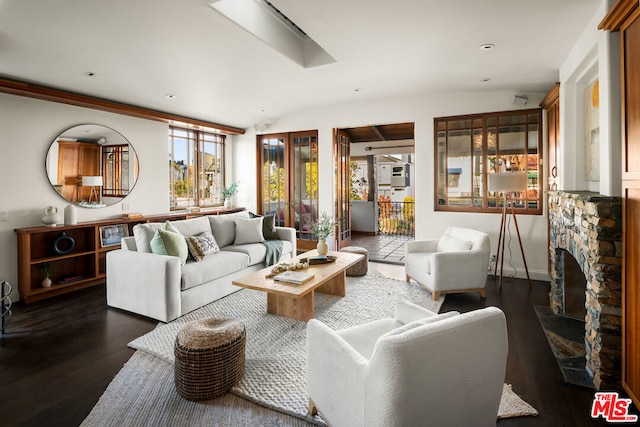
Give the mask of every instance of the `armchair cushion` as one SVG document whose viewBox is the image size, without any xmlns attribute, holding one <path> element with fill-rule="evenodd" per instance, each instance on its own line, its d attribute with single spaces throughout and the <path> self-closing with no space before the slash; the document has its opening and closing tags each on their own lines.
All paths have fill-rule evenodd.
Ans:
<svg viewBox="0 0 640 427">
<path fill-rule="evenodd" d="M 418 425 L 460 425 L 495 426 L 503 386 L 507 354 L 506 322 L 504 314 L 494 306 L 463 314 L 448 313 L 417 320 L 382 333 L 395 319 L 385 319 L 345 330 L 334 332 L 317 320 L 309 321 L 307 333 L 307 386 L 312 406 L 317 408 L 328 423 L 334 426 L 381 426 L 412 427 Z M 373 351 L 365 357 L 361 351 L 351 346 L 358 330 L 372 340 L 374 335 L 372 325 L 380 327 Z"/>
<path fill-rule="evenodd" d="M 470 241 L 461 239 L 454 236 L 449 235 L 445 234 L 439 240 L 437 246 L 437 252 L 450 252 L 470 250 L 472 242 Z"/>
<path fill-rule="evenodd" d="M 483 299 L 486 294 L 485 289 L 487 277 L 487 269 L 489 261 L 490 245 L 489 236 L 485 233 L 476 230 L 459 227 L 448 227 L 440 239 L 436 241 L 432 240 L 407 242 L 406 248 L 405 267 L 407 281 L 411 278 L 424 286 L 433 293 L 433 298 L 437 300 L 442 293 L 465 292 L 469 291 L 478 292 Z"/>
</svg>

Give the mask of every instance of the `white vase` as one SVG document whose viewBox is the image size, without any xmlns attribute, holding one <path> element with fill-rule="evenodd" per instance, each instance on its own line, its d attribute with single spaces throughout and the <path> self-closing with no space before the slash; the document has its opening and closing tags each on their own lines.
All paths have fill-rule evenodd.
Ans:
<svg viewBox="0 0 640 427">
<path fill-rule="evenodd" d="M 71 204 L 70 204 L 65 207 L 64 212 L 64 224 L 67 225 L 73 225 L 77 224 L 77 209 L 75 205 Z"/>
<path fill-rule="evenodd" d="M 225 199 L 224 202 L 224 208 L 230 208 L 231 204 L 231 203 L 230 199 Z"/>
<path fill-rule="evenodd" d="M 317 251 L 319 255 L 327 255 L 328 253 L 328 245 L 326 241 L 326 239 L 319 239 L 317 246 Z"/>
<path fill-rule="evenodd" d="M 41 218 L 41 220 L 45 225 L 50 227 L 54 227 L 61 222 L 61 217 L 58 213 L 57 207 L 53 206 L 47 206 L 44 210 L 44 214 Z"/>
<path fill-rule="evenodd" d="M 42 287 L 44 287 L 46 288 L 51 286 L 52 284 L 52 280 L 50 278 L 46 278 L 42 280 Z"/>
</svg>

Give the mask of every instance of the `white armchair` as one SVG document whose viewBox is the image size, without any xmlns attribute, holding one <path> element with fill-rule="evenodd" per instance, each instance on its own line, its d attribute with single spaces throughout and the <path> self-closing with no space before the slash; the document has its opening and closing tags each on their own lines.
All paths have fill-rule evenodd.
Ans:
<svg viewBox="0 0 640 427">
<path fill-rule="evenodd" d="M 498 308 L 490 307 L 463 314 L 454 312 L 437 315 L 413 304 L 402 302 L 397 306 L 395 319 L 385 319 L 335 332 L 319 320 L 309 320 L 307 332 L 307 389 L 310 397 L 309 410 L 313 416 L 318 412 L 333 427 L 381 426 L 411 427 L 421 425 L 474 426 L 495 426 L 504 382 L 507 353 L 507 336 L 505 315 Z"/>
<path fill-rule="evenodd" d="M 479 292 L 482 299 L 486 297 L 485 289 L 487 280 L 490 250 L 490 243 L 489 236 L 485 233 L 475 230 L 457 227 L 448 227 L 441 238 L 433 240 L 422 240 L 410 241 L 406 243 L 405 263 L 406 278 L 407 282 L 412 278 L 432 292 L 434 300 L 438 300 L 440 294 L 466 292 Z"/>
</svg>

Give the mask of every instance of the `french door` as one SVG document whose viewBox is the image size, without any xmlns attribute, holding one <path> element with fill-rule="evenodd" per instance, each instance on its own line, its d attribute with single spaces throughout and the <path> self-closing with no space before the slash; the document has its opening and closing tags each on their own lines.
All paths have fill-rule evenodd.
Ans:
<svg viewBox="0 0 640 427">
<path fill-rule="evenodd" d="M 318 155 L 317 130 L 299 132 L 259 135 L 257 139 L 258 147 L 258 210 L 264 215 L 274 215 L 276 225 L 296 228 L 297 246 L 299 250 L 309 250 L 315 248 L 317 244 L 316 238 L 310 231 L 310 224 L 315 223 L 318 217 Z"/>
<path fill-rule="evenodd" d="M 336 129 L 334 132 L 334 148 L 336 167 L 336 205 L 335 209 L 338 225 L 336 233 L 336 249 L 338 250 L 343 247 L 350 246 L 351 242 L 351 202 L 350 198 L 351 190 L 350 144 L 350 139 L 348 134 L 342 130 Z"/>
</svg>

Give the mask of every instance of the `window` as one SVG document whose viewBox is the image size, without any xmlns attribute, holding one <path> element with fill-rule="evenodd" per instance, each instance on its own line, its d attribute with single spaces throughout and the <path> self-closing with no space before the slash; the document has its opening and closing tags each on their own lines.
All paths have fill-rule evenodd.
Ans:
<svg viewBox="0 0 640 427">
<path fill-rule="evenodd" d="M 126 197 L 129 193 L 131 177 L 130 172 L 129 161 L 130 157 L 128 143 L 121 145 L 114 145 L 102 146 L 102 165 L 103 183 L 102 192 L 103 196 L 116 197 Z"/>
<path fill-rule="evenodd" d="M 224 150 L 225 136 L 218 134 L 170 126 L 168 139 L 170 178 L 169 188 L 170 208 L 175 209 L 185 208 L 189 206 L 214 206 L 223 204 L 222 191 L 224 187 Z"/>
<path fill-rule="evenodd" d="M 487 191 L 487 173 L 514 171 L 526 171 L 528 178 L 528 190 L 514 194 L 514 207 L 518 213 L 542 214 L 542 196 L 539 186 L 539 177 L 542 172 L 542 136 L 541 131 L 542 109 L 524 110 L 440 118 L 434 119 L 435 139 L 435 210 L 444 211 L 499 212 L 503 202 L 502 194 Z"/>
</svg>

